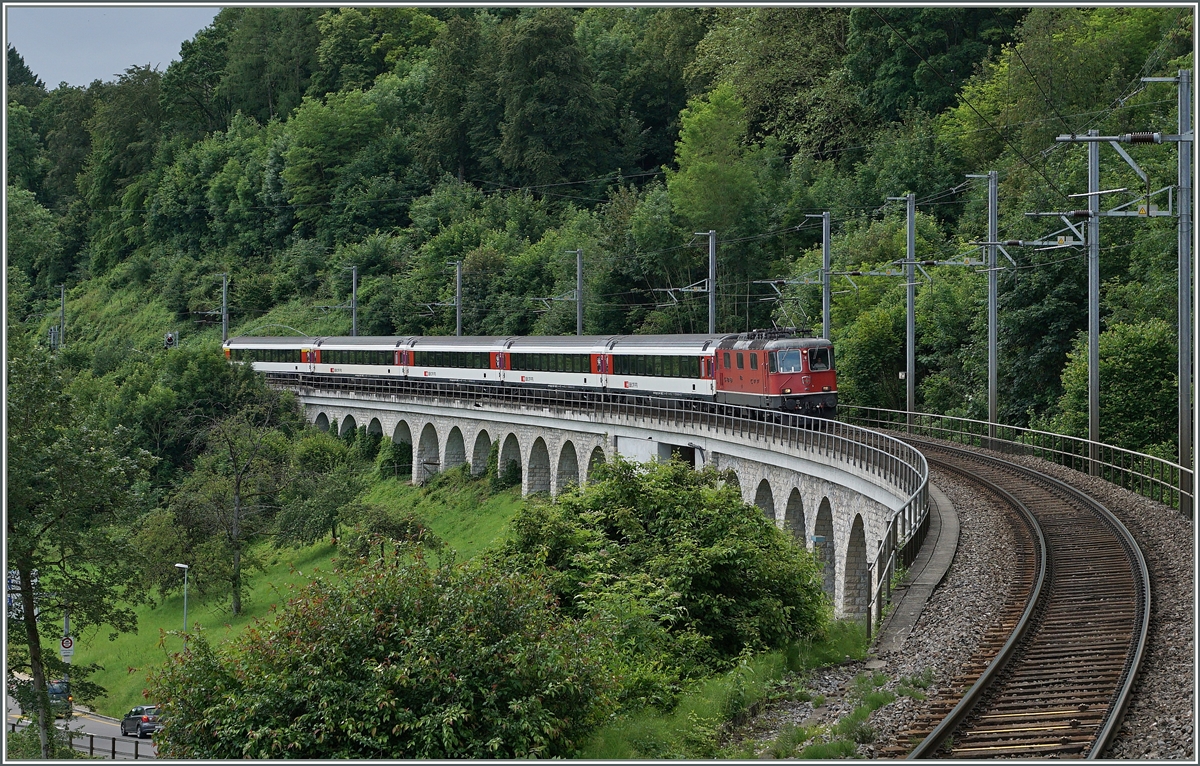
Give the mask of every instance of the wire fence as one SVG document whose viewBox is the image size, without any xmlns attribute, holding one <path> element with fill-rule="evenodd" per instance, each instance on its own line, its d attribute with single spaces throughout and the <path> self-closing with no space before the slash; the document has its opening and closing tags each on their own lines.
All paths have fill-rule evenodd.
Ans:
<svg viewBox="0 0 1200 766">
<path fill-rule="evenodd" d="M 1176 509 L 1191 520 L 1194 512 L 1194 470 L 1166 459 L 1080 438 L 1021 427 L 942 415 L 857 406 L 839 405 L 839 416 L 844 422 L 875 429 L 898 431 L 1011 454 L 1034 456 L 1100 478 Z"/>
</svg>

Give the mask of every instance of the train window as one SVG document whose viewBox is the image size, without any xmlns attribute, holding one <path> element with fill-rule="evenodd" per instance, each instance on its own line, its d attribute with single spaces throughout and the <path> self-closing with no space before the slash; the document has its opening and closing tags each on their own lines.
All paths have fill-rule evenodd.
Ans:
<svg viewBox="0 0 1200 766">
<path fill-rule="evenodd" d="M 832 347 L 818 347 L 809 350 L 809 366 L 811 371 L 825 371 L 833 368 Z"/>
<path fill-rule="evenodd" d="M 772 372 L 787 373 L 795 373 L 801 371 L 801 366 L 800 351 L 795 349 L 781 351 L 775 352 L 770 355 Z"/>
<path fill-rule="evenodd" d="M 736 356 L 737 362 L 737 369 L 744 369 L 744 356 L 742 352 L 737 352 Z"/>
<path fill-rule="evenodd" d="M 730 357 L 730 352 L 724 352 L 723 357 L 724 357 L 723 362 L 723 367 L 728 370 L 731 366 Z"/>
<path fill-rule="evenodd" d="M 668 374 L 672 377 L 680 377 L 680 358 L 676 356 L 668 357 L 670 364 L 670 369 Z"/>
<path fill-rule="evenodd" d="M 750 369 L 757 370 L 759 366 L 758 363 L 758 355 L 756 352 L 749 354 Z"/>
</svg>

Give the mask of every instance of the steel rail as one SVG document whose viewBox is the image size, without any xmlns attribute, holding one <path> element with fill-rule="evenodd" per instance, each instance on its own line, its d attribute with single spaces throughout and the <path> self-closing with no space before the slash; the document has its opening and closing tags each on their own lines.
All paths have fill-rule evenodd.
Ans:
<svg viewBox="0 0 1200 766">
<path fill-rule="evenodd" d="M 933 459 L 930 463 L 969 477 L 973 481 L 983 484 L 991 491 L 998 495 L 1019 513 L 1032 534 L 1036 544 L 1035 559 L 1036 572 L 1034 585 L 1028 597 L 1026 606 L 1017 624 L 1007 640 L 973 685 L 944 719 L 907 757 L 912 760 L 931 757 L 959 726 L 991 687 L 998 674 L 1005 668 L 1027 633 L 1041 599 L 1047 575 L 1048 560 L 1046 539 L 1040 524 L 1027 506 L 998 485 L 967 474 L 944 462 Z"/>
<path fill-rule="evenodd" d="M 1126 710 L 1145 650 L 1149 627 L 1151 596 L 1148 566 L 1133 536 L 1120 520 L 1098 501 L 1064 482 L 1027 467 L 1016 465 L 965 449 L 913 439 L 913 443 L 967 457 L 1049 486 L 1097 517 L 1108 529 L 1123 552 L 1129 565 L 1134 595 L 1131 644 L 1109 700 L 1109 704 L 1088 749 L 1087 758 L 1099 758 L 1115 735 Z M 910 753 L 909 758 L 931 757 L 945 742 L 972 712 L 1014 658 L 1014 652 L 1028 633 L 1029 623 L 1024 618 L 1002 650 L 946 718 Z M 971 480 L 984 485 L 1027 513 L 1029 509 L 996 483 L 969 473 Z M 1034 614 L 1034 605 L 1050 599 L 1053 594 L 1042 592 L 1040 573 L 1036 600 L 1031 597 L 1025 615 Z M 934 458 L 931 462 L 959 472 L 967 472 Z M 1043 539 L 1043 561 L 1050 562 Z"/>
</svg>

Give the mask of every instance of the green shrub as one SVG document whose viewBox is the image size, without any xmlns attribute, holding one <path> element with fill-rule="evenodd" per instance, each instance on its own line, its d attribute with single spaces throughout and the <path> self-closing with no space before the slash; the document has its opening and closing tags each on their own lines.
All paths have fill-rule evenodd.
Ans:
<svg viewBox="0 0 1200 766">
<path fill-rule="evenodd" d="M 432 550 L 440 550 L 443 546 L 441 539 L 426 527 L 422 519 L 411 511 L 386 508 L 374 505 L 353 504 L 351 508 L 350 527 L 342 534 L 341 547 L 357 558 L 369 558 L 375 550 L 381 552 L 379 558 L 386 558 L 387 548 L 395 549 L 397 544 L 419 543 Z"/>
<path fill-rule="evenodd" d="M 784 725 L 779 734 L 769 747 L 768 751 L 776 759 L 793 758 L 797 748 L 815 735 L 815 730 L 789 723 Z"/>
<path fill-rule="evenodd" d="M 18 731 L 8 733 L 6 737 L 6 760 L 41 760 L 42 756 L 37 725 L 31 725 Z M 50 730 L 50 758 L 54 760 L 81 759 L 89 758 L 85 753 L 73 749 L 66 732 L 54 725 Z"/>
<path fill-rule="evenodd" d="M 278 613 L 272 623 L 250 627 L 230 644 L 213 648 L 202 631 L 190 639 L 185 653 L 173 655 L 150 679 L 149 694 L 167 709 L 167 721 L 159 740 L 159 757 L 186 759 L 215 758 L 472 758 L 569 756 L 588 732 L 609 712 L 611 646 L 594 621 L 565 620 L 542 579 L 488 566 L 482 561 L 429 566 L 413 546 L 407 556 L 388 565 L 358 568 L 333 580 L 317 579 Z"/>
<path fill-rule="evenodd" d="M 382 439 L 375 459 L 378 472 L 381 478 L 395 478 L 411 476 L 412 468 L 412 444 L 405 442 L 397 443 L 389 439 Z"/>
<path fill-rule="evenodd" d="M 505 463 L 503 468 L 498 475 L 494 474 L 489 477 L 489 487 L 494 492 L 520 485 L 522 479 L 520 462 L 510 459 Z"/>
<path fill-rule="evenodd" d="M 875 737 L 875 730 L 869 723 L 871 708 L 865 704 L 857 707 L 848 715 L 840 719 L 833 727 L 833 734 L 849 739 L 856 743 L 862 744 L 874 741 Z"/>
<path fill-rule="evenodd" d="M 594 613 L 605 604 L 606 593 L 619 586 L 642 606 L 639 615 L 650 615 L 673 635 L 687 637 L 675 658 L 682 663 L 702 661 L 712 669 L 727 667 L 748 647 L 755 650 L 784 647 L 790 641 L 822 635 L 829 613 L 817 564 L 810 554 L 762 517 L 761 509 L 743 502 L 736 488 L 722 485 L 715 470 L 698 471 L 678 461 L 639 466 L 618 458 L 600 468 L 585 489 L 561 498 L 556 505 L 531 503 L 512 520 L 513 536 L 504 553 L 552 570 L 552 581 L 564 607 L 579 615 Z"/>
<path fill-rule="evenodd" d="M 932 668 L 925 668 L 919 675 L 910 677 L 902 677 L 900 680 L 901 684 L 920 689 L 927 689 L 932 683 L 934 675 Z"/>
<path fill-rule="evenodd" d="M 856 750 L 856 745 L 852 742 L 845 740 L 835 740 L 830 742 L 813 744 L 804 748 L 798 757 L 802 759 L 823 760 L 830 760 L 854 757 Z"/>
</svg>

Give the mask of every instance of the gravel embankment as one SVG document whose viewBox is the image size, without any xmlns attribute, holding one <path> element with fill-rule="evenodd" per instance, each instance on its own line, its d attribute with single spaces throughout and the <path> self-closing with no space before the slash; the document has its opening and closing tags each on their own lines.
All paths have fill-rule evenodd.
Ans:
<svg viewBox="0 0 1200 766">
<path fill-rule="evenodd" d="M 933 594 L 912 634 L 900 649 L 867 662 L 852 662 L 817 672 L 804 683 L 807 691 L 827 698 L 817 710 L 808 702 L 783 702 L 762 713 L 739 732 L 738 738 L 753 738 L 764 756 L 785 725 L 833 724 L 855 707 L 845 694 L 855 676 L 877 668 L 890 678 L 883 688 L 895 691 L 901 678 L 932 674 L 932 684 L 924 691 L 931 699 L 957 675 L 998 613 L 1002 597 L 1009 585 L 1007 552 L 1012 544 L 1012 530 L 983 495 L 934 469 L 931 480 L 947 494 L 959 515 L 961 530 L 957 555 L 941 586 Z M 1105 758 L 1193 759 L 1195 754 L 1192 716 L 1195 681 L 1193 661 L 1193 525 L 1174 510 L 1097 479 L 1033 458 L 1004 456 L 1070 483 L 1102 501 L 1136 536 L 1150 567 L 1153 593 L 1150 645 L 1121 730 Z M 896 701 L 877 710 L 871 718 L 875 741 L 858 746 L 859 757 L 881 757 L 920 713 L 924 703 L 907 696 L 897 696 Z"/>
</svg>

